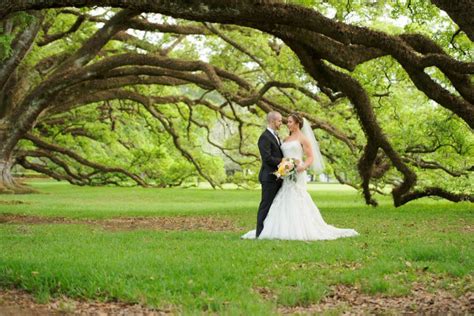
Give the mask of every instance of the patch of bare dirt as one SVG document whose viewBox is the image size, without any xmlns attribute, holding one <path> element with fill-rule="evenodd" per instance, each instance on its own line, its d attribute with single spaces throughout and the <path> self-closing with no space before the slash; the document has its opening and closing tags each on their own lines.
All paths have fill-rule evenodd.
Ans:
<svg viewBox="0 0 474 316">
<path fill-rule="evenodd" d="M 340 315 L 348 315 L 387 314 L 391 315 L 410 314 L 449 315 L 472 315 L 474 312 L 474 293 L 469 292 L 459 297 L 455 297 L 449 292 L 442 290 L 438 290 L 434 293 L 429 293 L 422 284 L 415 283 L 410 294 L 412 295 L 399 297 L 390 297 L 382 295 L 370 295 L 362 293 L 355 287 L 340 285 L 334 287 L 331 295 L 322 299 L 320 303 L 304 307 L 283 307 L 279 308 L 279 312 L 283 314 L 314 314 L 333 311 Z"/>
<path fill-rule="evenodd" d="M 217 218 L 206 216 L 185 216 L 163 217 L 123 217 L 99 220 L 85 219 L 75 219 L 60 217 L 44 217 L 28 215 L 10 214 L 0 214 L 0 223 L 19 224 L 83 224 L 100 226 L 108 230 L 135 230 L 139 229 L 160 230 L 175 230 L 184 231 L 189 230 L 212 231 L 239 231 L 243 228 L 237 227 L 230 219 Z"/>
<path fill-rule="evenodd" d="M 106 303 L 100 302 L 93 302 L 73 300 L 65 297 L 52 300 L 49 303 L 43 304 L 36 303 L 33 296 L 23 291 L 15 290 L 0 290 L 0 315 L 5 316 L 31 315 L 35 316 L 52 315 L 95 315 L 99 316 L 112 315 L 137 315 L 144 316 L 175 315 L 178 311 L 171 309 L 153 309 L 147 308 L 138 304 L 129 304 L 118 302 L 110 302 Z"/>
<path fill-rule="evenodd" d="M 30 204 L 28 203 L 23 201 L 17 200 L 0 200 L 0 205 L 15 205 L 26 204 Z"/>
<path fill-rule="evenodd" d="M 461 231 L 461 232 L 466 233 L 470 233 L 468 234 L 474 233 L 474 223 L 473 225 L 472 221 L 468 221 L 464 219 L 461 219 L 459 225 L 460 223 Z"/>
</svg>

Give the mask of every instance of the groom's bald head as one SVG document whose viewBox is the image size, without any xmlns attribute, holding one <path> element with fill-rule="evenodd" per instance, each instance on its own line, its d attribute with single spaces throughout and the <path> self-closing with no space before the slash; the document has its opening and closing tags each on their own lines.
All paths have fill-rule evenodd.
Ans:
<svg viewBox="0 0 474 316">
<path fill-rule="evenodd" d="M 273 111 L 272 111 L 267 114 L 267 122 L 268 126 L 274 130 L 278 130 L 280 127 L 282 123 L 282 116 L 279 112 Z"/>
</svg>

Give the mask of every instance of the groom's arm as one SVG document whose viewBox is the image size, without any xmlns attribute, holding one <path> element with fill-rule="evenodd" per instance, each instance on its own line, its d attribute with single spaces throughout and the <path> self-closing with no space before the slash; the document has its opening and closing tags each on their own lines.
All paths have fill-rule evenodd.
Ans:
<svg viewBox="0 0 474 316">
<path fill-rule="evenodd" d="M 258 142 L 258 146 L 260 153 L 261 156 L 264 163 L 274 167 L 277 168 L 279 163 L 282 162 L 280 158 L 273 157 L 271 154 L 271 144 L 269 140 L 265 137 L 261 136 L 263 137 L 260 137 Z"/>
</svg>

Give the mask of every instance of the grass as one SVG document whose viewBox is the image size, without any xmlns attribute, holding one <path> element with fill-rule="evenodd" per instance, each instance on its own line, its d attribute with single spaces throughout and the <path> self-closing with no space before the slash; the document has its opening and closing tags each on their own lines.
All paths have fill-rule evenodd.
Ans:
<svg viewBox="0 0 474 316">
<path fill-rule="evenodd" d="M 176 311 L 187 314 L 207 312 L 262 315 L 275 313 L 277 306 L 305 306 L 316 302 L 329 293 L 331 285 L 342 284 L 353 285 L 370 294 L 407 295 L 413 282 L 421 282 L 434 291 L 441 288 L 460 294 L 472 290 L 472 276 L 474 265 L 474 237 L 472 233 L 474 209 L 469 203 L 454 203 L 424 199 L 396 209 L 388 198 L 382 197 L 378 209 L 365 206 L 358 193 L 340 185 L 310 185 L 310 192 L 327 222 L 336 226 L 355 228 L 362 236 L 331 241 L 306 242 L 284 241 L 241 241 L 238 236 L 254 226 L 260 191 L 191 189 L 91 188 L 46 181 L 32 183 L 42 194 L 0 197 L 0 201 L 21 200 L 26 204 L 0 204 L 0 213 L 9 213 L 77 218 L 101 219 L 122 216 L 209 216 L 230 219 L 242 228 L 242 232 L 174 231 L 106 231 L 97 226 L 56 224 L 29 225 L 21 224 L 0 224 L 0 287 L 17 287 L 32 292 L 39 301 L 46 301 L 53 296 L 64 295 L 75 298 L 137 302 L 156 307 L 172 306 Z"/>
</svg>

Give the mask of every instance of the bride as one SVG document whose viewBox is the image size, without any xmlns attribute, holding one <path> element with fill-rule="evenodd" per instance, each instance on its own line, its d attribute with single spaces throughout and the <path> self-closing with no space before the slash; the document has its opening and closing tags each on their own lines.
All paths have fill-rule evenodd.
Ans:
<svg viewBox="0 0 474 316">
<path fill-rule="evenodd" d="M 281 146 L 282 151 L 285 158 L 293 158 L 297 160 L 297 175 L 296 180 L 284 179 L 281 189 L 276 194 L 264 223 L 264 227 L 258 239 L 304 240 L 327 240 L 359 235 L 354 229 L 340 229 L 326 223 L 323 219 L 317 207 L 312 200 L 306 188 L 307 169 L 311 167 L 316 171 L 321 172 L 324 168 L 318 144 L 309 123 L 297 113 L 292 113 L 288 118 L 287 124 L 290 134 L 284 141 Z M 252 230 L 241 237 L 245 239 L 256 239 L 256 231 Z M 305 154 L 306 160 L 302 161 Z"/>
</svg>

